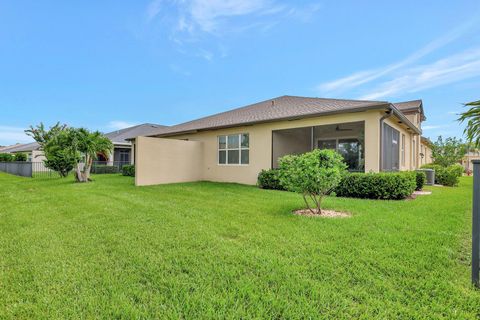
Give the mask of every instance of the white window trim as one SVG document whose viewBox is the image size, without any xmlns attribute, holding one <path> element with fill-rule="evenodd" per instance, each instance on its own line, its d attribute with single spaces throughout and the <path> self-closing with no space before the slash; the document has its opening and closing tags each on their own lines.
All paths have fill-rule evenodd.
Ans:
<svg viewBox="0 0 480 320">
<path fill-rule="evenodd" d="M 405 167 L 406 163 L 406 152 L 405 148 L 406 144 L 405 142 L 406 138 L 405 134 L 401 133 L 401 146 L 400 144 L 401 152 L 401 166 L 404 167 Z"/>
<path fill-rule="evenodd" d="M 249 166 L 250 164 L 250 136 L 248 132 L 243 132 L 245 133 L 217 135 L 217 165 L 220 166 Z M 228 151 L 231 150 L 238 150 L 239 152 L 239 163 L 227 163 L 228 162 Z M 239 138 L 239 148 L 233 148 L 229 149 L 228 146 L 228 136 L 233 136 L 238 134 Z M 243 150 L 248 150 L 249 152 L 249 163 L 247 164 L 242 164 L 241 161 L 241 151 Z M 249 137 L 249 146 L 247 147 L 242 147 L 241 144 L 241 136 L 243 135 L 248 135 Z M 226 161 L 225 165 L 219 162 L 219 158 L 220 151 L 226 151 Z M 219 141 L 220 137 L 226 137 L 226 146 L 225 150 L 220 148 L 220 143 Z"/>
</svg>

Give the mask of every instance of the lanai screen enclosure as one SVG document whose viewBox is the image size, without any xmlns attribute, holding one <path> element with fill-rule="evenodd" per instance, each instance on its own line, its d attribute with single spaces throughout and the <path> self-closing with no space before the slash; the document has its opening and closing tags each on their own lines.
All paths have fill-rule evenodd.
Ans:
<svg viewBox="0 0 480 320">
<path fill-rule="evenodd" d="M 285 155 L 292 154 L 301 154 L 312 150 L 316 148 L 323 149 L 332 149 L 338 151 L 344 158 L 350 171 L 358 171 L 363 172 L 365 168 L 364 139 L 365 136 L 364 131 L 365 122 L 356 122 L 318 126 L 287 129 L 273 131 L 272 136 L 272 168 L 278 168 L 278 159 Z"/>
</svg>

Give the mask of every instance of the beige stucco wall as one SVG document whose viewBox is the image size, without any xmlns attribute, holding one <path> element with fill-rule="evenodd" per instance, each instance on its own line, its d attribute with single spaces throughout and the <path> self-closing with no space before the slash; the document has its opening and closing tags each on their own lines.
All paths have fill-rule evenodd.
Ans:
<svg viewBox="0 0 480 320">
<path fill-rule="evenodd" d="M 420 157 L 420 161 L 421 165 L 428 164 L 432 163 L 433 161 L 432 155 L 432 151 L 429 145 L 425 143 L 421 142 L 420 154 L 421 153 L 425 154 L 423 158 Z"/>
<path fill-rule="evenodd" d="M 135 155 L 135 184 L 138 186 L 182 182 L 196 181 L 204 179 L 204 153 L 203 142 L 195 141 L 188 141 L 168 139 L 141 137 L 137 137 L 135 143 L 136 152 Z"/>
<path fill-rule="evenodd" d="M 248 184 L 255 184 L 259 172 L 263 169 L 271 168 L 272 163 L 272 131 L 275 130 L 333 124 L 337 124 L 361 121 L 365 121 L 365 163 L 366 171 L 379 171 L 379 134 L 380 130 L 379 119 L 383 113 L 379 111 L 363 111 L 365 112 L 350 113 L 289 121 L 284 121 L 208 131 L 169 137 L 173 139 L 185 139 L 202 142 L 204 147 L 203 152 L 203 162 L 200 169 L 203 180 L 226 182 L 234 182 Z M 249 165 L 218 165 L 218 157 L 217 136 L 222 135 L 235 134 L 248 133 L 250 140 Z M 147 151 L 154 162 L 155 154 L 162 154 L 159 148 L 155 151 Z M 138 146 L 137 157 L 145 150 Z M 143 164 L 136 163 L 141 168 Z M 154 167 L 149 165 L 152 170 Z"/>
</svg>

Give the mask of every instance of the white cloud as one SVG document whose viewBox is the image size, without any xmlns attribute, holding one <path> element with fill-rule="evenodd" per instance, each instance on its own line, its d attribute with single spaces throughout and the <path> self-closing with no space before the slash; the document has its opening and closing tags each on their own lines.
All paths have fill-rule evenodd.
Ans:
<svg viewBox="0 0 480 320">
<path fill-rule="evenodd" d="M 361 99 L 377 99 L 394 96 L 400 93 L 411 93 L 435 87 L 452 83 L 473 77 L 480 76 L 480 48 L 476 48 L 435 61 L 430 64 L 415 67 L 401 71 L 392 79 L 379 84 L 369 93 L 362 96 Z"/>
<path fill-rule="evenodd" d="M 18 143 L 24 143 L 31 142 L 34 140 L 30 137 L 28 136 L 24 133 L 25 128 L 14 127 L 8 126 L 4 126 L 0 125 L 0 145 L 8 145 Z"/>
<path fill-rule="evenodd" d="M 381 68 L 378 68 L 356 72 L 348 76 L 331 81 L 323 83 L 317 86 L 318 91 L 323 94 L 348 90 L 371 82 L 375 80 L 393 73 L 414 63 L 433 52 L 447 45 L 462 36 L 474 26 L 476 25 L 477 19 L 472 19 L 456 28 L 439 38 L 432 41 L 406 58 L 394 63 Z"/>
<path fill-rule="evenodd" d="M 147 21 L 151 21 L 152 20 L 159 14 L 161 10 L 162 0 L 152 0 L 148 5 L 146 11 L 146 17 Z"/>
<path fill-rule="evenodd" d="M 261 27 L 272 25 L 272 21 L 267 18 L 293 17 L 305 21 L 309 20 L 314 13 L 320 9 L 319 5 L 314 3 L 303 6 L 294 6 L 282 4 L 275 0 L 193 0 L 189 1 L 181 0 L 152 0 L 148 5 L 145 12 L 147 22 L 151 22 L 156 19 L 168 20 L 169 24 L 172 20 L 176 22 L 171 27 L 177 32 L 185 32 L 191 34 L 197 33 L 224 34 L 230 31 L 247 29 L 250 25 Z M 241 25 L 237 25 L 233 26 L 233 20 L 246 17 L 253 18 L 249 21 L 242 21 Z"/>
<path fill-rule="evenodd" d="M 123 121 L 116 120 L 114 121 L 110 121 L 106 127 L 109 129 L 118 130 L 119 130 L 137 125 L 139 124 L 137 123 L 135 123 Z"/>
</svg>

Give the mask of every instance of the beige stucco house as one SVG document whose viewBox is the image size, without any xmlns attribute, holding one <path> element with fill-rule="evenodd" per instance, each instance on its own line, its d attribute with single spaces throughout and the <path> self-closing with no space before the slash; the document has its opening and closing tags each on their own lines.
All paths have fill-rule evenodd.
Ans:
<svg viewBox="0 0 480 320">
<path fill-rule="evenodd" d="M 147 185 L 204 180 L 255 184 L 259 172 L 264 169 L 277 167 L 279 158 L 287 154 L 303 153 L 316 148 L 334 149 L 343 155 L 351 171 L 372 172 L 406 170 L 413 170 L 430 160 L 421 139 L 421 125 L 425 118 L 422 101 L 418 100 L 398 103 L 392 103 L 385 101 L 369 101 L 282 96 L 240 108 L 158 130 L 156 133 L 136 138 L 134 144 L 136 174 L 135 185 Z"/>
<path fill-rule="evenodd" d="M 480 160 L 480 150 L 469 150 L 461 161 L 461 163 L 464 167 L 466 172 L 469 173 L 470 171 L 470 174 L 472 169 L 473 171 L 473 165 L 472 161 L 475 160 Z"/>
</svg>

